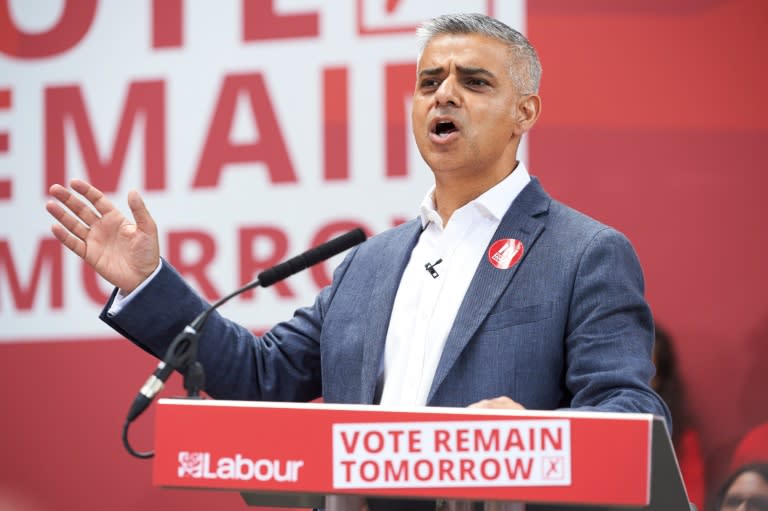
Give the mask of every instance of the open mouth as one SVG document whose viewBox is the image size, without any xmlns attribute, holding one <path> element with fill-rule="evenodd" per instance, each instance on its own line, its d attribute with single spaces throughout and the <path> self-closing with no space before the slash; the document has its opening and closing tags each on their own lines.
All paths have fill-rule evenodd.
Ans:
<svg viewBox="0 0 768 511">
<path fill-rule="evenodd" d="M 452 121 L 438 121 L 435 125 L 433 129 L 433 133 L 439 137 L 445 137 L 454 132 L 458 131 L 455 125 Z"/>
</svg>

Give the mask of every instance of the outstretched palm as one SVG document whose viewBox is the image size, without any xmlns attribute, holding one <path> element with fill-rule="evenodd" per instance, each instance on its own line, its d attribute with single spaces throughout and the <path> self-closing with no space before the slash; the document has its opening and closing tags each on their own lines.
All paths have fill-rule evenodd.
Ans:
<svg viewBox="0 0 768 511">
<path fill-rule="evenodd" d="M 126 218 L 97 188 L 81 180 L 72 180 L 71 187 L 88 201 L 89 205 L 61 185 L 53 185 L 50 189 L 50 194 L 60 202 L 49 201 L 46 206 L 47 211 L 60 222 L 52 226 L 53 235 L 68 248 L 92 266 L 98 274 L 125 292 L 130 292 L 152 273 L 159 261 L 159 250 L 157 228 L 137 192 L 131 192 L 127 198 L 135 223 Z"/>
</svg>

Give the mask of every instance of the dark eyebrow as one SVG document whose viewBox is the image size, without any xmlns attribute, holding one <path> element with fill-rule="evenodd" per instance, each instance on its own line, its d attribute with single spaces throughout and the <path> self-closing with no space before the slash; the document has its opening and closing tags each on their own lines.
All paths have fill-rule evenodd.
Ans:
<svg viewBox="0 0 768 511">
<path fill-rule="evenodd" d="M 482 75 L 495 80 L 495 75 L 491 72 L 484 68 L 480 67 L 457 66 L 457 69 L 460 75 L 465 76 L 469 76 Z M 443 67 L 434 67 L 421 70 L 418 74 L 419 77 L 428 76 L 436 76 L 441 74 L 445 71 Z"/>
<path fill-rule="evenodd" d="M 419 71 L 418 75 L 419 77 L 426 76 L 435 76 L 440 74 L 444 71 L 442 67 L 434 67 L 432 68 L 427 68 L 420 71 Z"/>
<path fill-rule="evenodd" d="M 484 68 L 478 67 L 473 67 L 457 66 L 459 74 L 467 76 L 470 75 L 482 75 L 494 79 L 495 75 L 491 72 Z"/>
</svg>

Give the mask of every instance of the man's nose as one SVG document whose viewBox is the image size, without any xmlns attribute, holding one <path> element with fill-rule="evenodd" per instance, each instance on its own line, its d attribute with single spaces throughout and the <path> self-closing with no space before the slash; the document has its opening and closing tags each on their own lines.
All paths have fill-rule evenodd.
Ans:
<svg viewBox="0 0 768 511">
<path fill-rule="evenodd" d="M 439 105 L 449 105 L 458 106 L 460 103 L 460 95 L 457 82 L 454 76 L 447 76 L 440 84 L 435 94 L 435 99 Z"/>
</svg>

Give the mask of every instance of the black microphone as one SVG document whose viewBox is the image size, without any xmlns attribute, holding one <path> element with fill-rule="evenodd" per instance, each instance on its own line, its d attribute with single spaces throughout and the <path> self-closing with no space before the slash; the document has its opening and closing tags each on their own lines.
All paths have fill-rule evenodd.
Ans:
<svg viewBox="0 0 768 511">
<path fill-rule="evenodd" d="M 365 241 L 366 235 L 362 229 L 357 228 L 303 253 L 273 267 L 263 271 L 257 275 L 257 280 L 262 287 L 267 287 L 296 273 L 336 255 Z"/>
<path fill-rule="evenodd" d="M 435 268 L 438 264 L 442 262 L 441 258 L 439 259 L 433 263 L 428 262 L 424 265 L 425 269 L 429 272 L 433 279 L 439 277 L 439 274 Z"/>
<path fill-rule="evenodd" d="M 268 287 L 298 272 L 332 257 L 365 241 L 366 235 L 362 229 L 357 228 L 264 271 L 260 272 L 255 280 L 240 288 L 216 302 L 201 313 L 174 338 L 169 347 L 164 358 L 139 391 L 128 413 L 127 422 L 131 422 L 143 412 L 154 398 L 162 389 L 166 381 L 175 369 L 182 373 L 190 369 L 196 381 L 188 381 L 185 374 L 185 386 L 192 397 L 196 396 L 203 386 L 202 368 L 195 368 L 197 356 L 197 341 L 204 325 L 211 313 L 230 299 L 257 286 Z"/>
</svg>

